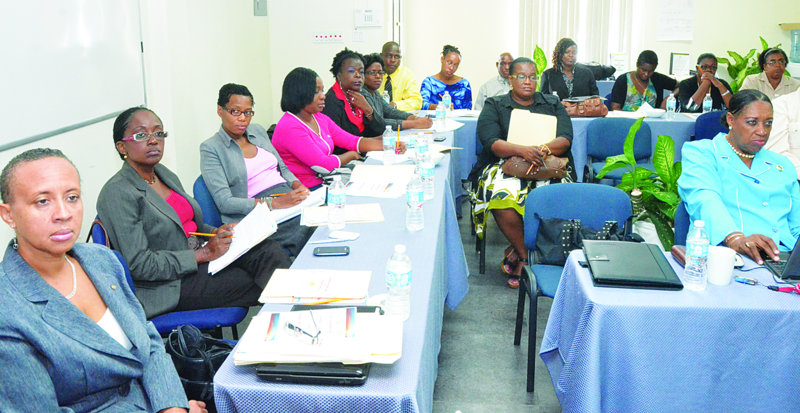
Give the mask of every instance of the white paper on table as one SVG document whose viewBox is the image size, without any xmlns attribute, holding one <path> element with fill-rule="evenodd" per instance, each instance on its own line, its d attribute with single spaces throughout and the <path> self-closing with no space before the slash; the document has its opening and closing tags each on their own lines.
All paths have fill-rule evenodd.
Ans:
<svg viewBox="0 0 800 413">
<path fill-rule="evenodd" d="M 383 316 L 372 313 L 358 313 L 354 307 L 288 312 L 262 312 L 253 317 L 234 353 L 234 365 L 242 365 L 267 362 L 331 362 L 392 364 L 401 357 L 402 349 L 403 321 L 399 317 Z M 288 323 L 314 335 L 319 331 L 318 342 L 313 343 L 308 336 L 293 331 L 288 327 Z"/>
<path fill-rule="evenodd" d="M 606 117 L 609 118 L 623 118 L 636 119 L 641 118 L 646 116 L 646 113 L 636 111 L 636 112 L 617 110 L 612 110 L 614 111 L 609 111 Z"/>
<path fill-rule="evenodd" d="M 457 117 L 476 118 L 480 115 L 480 111 L 475 110 L 471 109 L 456 109 L 449 112 L 448 113 L 449 116 Z"/>
<path fill-rule="evenodd" d="M 312 269 L 276 269 L 260 296 L 259 302 L 277 304 L 303 304 L 331 299 L 345 299 L 362 302 L 366 300 L 372 271 Z"/>
<path fill-rule="evenodd" d="M 509 143 L 527 146 L 537 146 L 549 143 L 556 138 L 557 117 L 550 115 L 546 115 L 535 113 L 522 109 L 513 109 L 511 114 L 508 134 L 507 139 Z"/>
<path fill-rule="evenodd" d="M 302 210 L 305 208 L 318 206 L 324 204 L 326 197 L 326 189 L 322 187 L 310 192 L 308 197 L 299 204 L 289 208 L 271 210 L 271 214 L 277 223 L 282 223 L 301 214 Z"/>
<path fill-rule="evenodd" d="M 405 194 L 407 184 L 412 176 L 415 168 L 415 165 L 370 165 L 362 164 L 355 167 L 346 186 L 346 194 L 349 196 L 361 196 L 385 198 L 396 198 Z"/>
<path fill-rule="evenodd" d="M 413 163 L 414 161 L 412 158 L 412 149 L 403 154 L 395 154 L 393 164 Z M 438 164 L 444 157 L 442 151 L 451 149 L 453 148 L 441 146 L 445 148 L 438 151 L 434 150 L 433 145 L 431 145 L 432 159 L 434 162 L 434 164 Z M 371 151 L 367 153 L 367 157 L 380 162 L 383 163 L 383 159 L 384 155 L 382 151 Z"/>
<path fill-rule="evenodd" d="M 344 209 L 345 215 L 345 224 L 380 222 L 384 221 L 384 216 L 379 203 L 368 203 L 366 204 L 346 204 Z M 306 226 L 318 226 L 327 225 L 328 221 L 328 206 L 317 206 L 319 207 L 308 208 L 304 209 L 301 215 L 301 225 Z"/>
<path fill-rule="evenodd" d="M 208 269 L 209 274 L 214 274 L 223 269 L 248 251 L 254 246 L 273 234 L 277 229 L 277 224 L 272 216 L 268 207 L 265 203 L 259 203 L 237 224 L 234 230 L 234 234 L 228 251 L 220 257 L 209 262 Z"/>
</svg>

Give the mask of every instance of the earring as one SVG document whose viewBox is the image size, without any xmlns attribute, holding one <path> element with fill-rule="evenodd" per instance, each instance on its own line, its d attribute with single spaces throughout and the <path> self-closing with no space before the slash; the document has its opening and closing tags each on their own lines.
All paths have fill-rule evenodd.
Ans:
<svg viewBox="0 0 800 413">
<path fill-rule="evenodd" d="M 123 154 L 123 159 L 127 159 L 128 157 L 128 155 L 127 154 Z"/>
<path fill-rule="evenodd" d="M 14 250 L 18 250 L 19 245 L 16 237 L 15 236 L 12 240 L 12 247 Z"/>
</svg>

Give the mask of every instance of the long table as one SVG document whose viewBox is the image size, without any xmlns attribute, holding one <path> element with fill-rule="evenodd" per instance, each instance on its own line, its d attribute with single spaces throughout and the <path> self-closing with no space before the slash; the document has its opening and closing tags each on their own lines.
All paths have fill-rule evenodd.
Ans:
<svg viewBox="0 0 800 413">
<path fill-rule="evenodd" d="M 800 366 L 796 361 L 800 328 L 800 298 L 795 294 L 773 292 L 762 286 L 751 286 L 734 282 L 726 286 L 709 285 L 704 292 L 650 290 L 594 287 L 588 270 L 578 264 L 585 257 L 580 250 L 570 254 L 553 302 L 539 353 L 546 364 L 557 396 L 565 412 L 605 411 L 643 412 L 648 411 L 716 411 L 720 412 L 783 411 L 800 411 L 800 400 L 797 396 L 797 385 L 800 381 Z M 765 268 L 738 274 L 756 278 L 767 286 L 775 283 Z M 670 258 L 673 267 L 681 278 L 684 271 Z M 747 269 L 758 266 L 746 258 Z"/>
<path fill-rule="evenodd" d="M 373 365 L 366 384 L 355 387 L 267 383 L 258 379 L 253 366 L 235 366 L 230 356 L 214 377 L 216 405 L 220 412 L 250 411 L 276 411 L 307 412 L 328 411 L 351 412 L 428 412 L 432 410 L 434 384 L 437 376 L 437 359 L 441 344 L 441 334 L 444 305 L 454 309 L 467 293 L 468 270 L 456 220 L 455 205 L 450 183 L 454 169 L 450 158 L 447 154 L 436 168 L 436 196 L 424 204 L 425 228 L 413 234 L 405 229 L 405 199 L 384 199 L 348 197 L 347 202 L 352 204 L 379 202 L 386 220 L 378 223 L 348 225 L 346 230 L 360 233 L 359 239 L 346 243 L 352 250 L 347 257 L 314 257 L 311 252 L 315 244 L 307 244 L 291 267 L 303 269 L 324 268 L 373 270 L 369 291 L 371 295 L 385 293 L 384 268 L 396 243 L 406 244 L 413 266 L 411 297 L 411 315 L 404 325 L 403 356 L 394 365 Z M 310 240 L 328 238 L 328 228 L 319 228 Z M 289 311 L 289 306 L 265 305 L 262 311 Z M 452 145 L 454 135 L 450 132 L 445 143 Z"/>
</svg>

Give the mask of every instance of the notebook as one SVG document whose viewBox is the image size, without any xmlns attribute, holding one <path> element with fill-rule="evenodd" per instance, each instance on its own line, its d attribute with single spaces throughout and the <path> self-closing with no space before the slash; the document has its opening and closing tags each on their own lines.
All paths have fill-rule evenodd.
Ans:
<svg viewBox="0 0 800 413">
<path fill-rule="evenodd" d="M 780 252 L 779 255 L 780 261 L 778 262 L 773 261 L 770 257 L 762 254 L 765 267 L 773 273 L 773 274 L 781 279 L 794 284 L 800 282 L 800 242 L 796 242 L 795 246 L 791 252 Z"/>
<path fill-rule="evenodd" d="M 609 287 L 623 287 L 655 289 L 681 290 L 683 286 L 680 280 L 666 259 L 663 252 L 659 246 L 653 244 L 616 241 L 583 240 L 583 248 L 593 281 L 596 286 Z"/>
<path fill-rule="evenodd" d="M 364 384 L 368 376 L 371 364 L 313 363 L 266 363 L 257 366 L 256 373 L 258 377 L 268 381 L 309 384 L 344 385 L 354 386 Z"/>
</svg>

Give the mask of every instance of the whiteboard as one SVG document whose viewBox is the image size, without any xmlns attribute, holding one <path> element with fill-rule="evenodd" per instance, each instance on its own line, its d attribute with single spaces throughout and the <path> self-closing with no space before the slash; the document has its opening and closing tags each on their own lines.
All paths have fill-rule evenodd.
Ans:
<svg viewBox="0 0 800 413">
<path fill-rule="evenodd" d="M 0 151 L 113 117 L 129 107 L 145 104 L 144 80 L 142 58 L 139 0 L 61 0 L 57 1 L 37 0 L 20 1 L 3 1 L 0 7 L 0 27 L 4 28 L 0 41 L 3 58 L 0 64 L 0 120 L 3 126 L 0 135 Z"/>
</svg>

